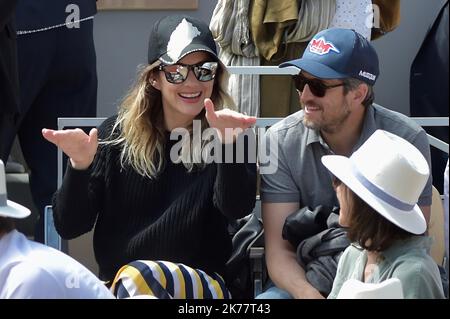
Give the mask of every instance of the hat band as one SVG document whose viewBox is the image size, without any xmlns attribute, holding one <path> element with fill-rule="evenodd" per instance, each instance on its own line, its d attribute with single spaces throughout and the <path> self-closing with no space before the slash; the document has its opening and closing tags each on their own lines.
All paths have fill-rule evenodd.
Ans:
<svg viewBox="0 0 450 319">
<path fill-rule="evenodd" d="M 387 203 L 397 209 L 405 212 L 413 210 L 413 208 L 416 206 L 403 202 L 387 193 L 374 184 L 370 181 L 359 171 L 355 165 L 352 165 L 352 169 L 355 176 L 360 183 L 364 186 L 374 195 Z"/>
<path fill-rule="evenodd" d="M 0 206 L 7 206 L 7 198 L 6 194 L 0 194 Z"/>
</svg>

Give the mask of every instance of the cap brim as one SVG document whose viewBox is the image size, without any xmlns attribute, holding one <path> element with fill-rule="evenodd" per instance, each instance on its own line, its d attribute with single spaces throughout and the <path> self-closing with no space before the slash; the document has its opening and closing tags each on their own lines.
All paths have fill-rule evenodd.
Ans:
<svg viewBox="0 0 450 319">
<path fill-rule="evenodd" d="M 170 55 L 166 53 L 158 59 L 164 63 L 169 65 L 178 63 L 179 61 L 189 54 L 196 52 L 206 52 L 210 54 L 216 59 L 219 61 L 219 59 L 217 55 L 212 49 L 207 46 L 200 44 L 192 44 L 183 50 L 184 52 L 180 55 L 176 61 L 173 61 L 172 57 L 170 57 Z"/>
<path fill-rule="evenodd" d="M 411 211 L 405 211 L 397 209 L 374 195 L 357 179 L 353 175 L 352 163 L 347 157 L 336 155 L 327 155 L 322 157 L 322 162 L 329 171 L 346 185 L 365 202 L 384 217 L 397 226 L 411 233 L 419 235 L 424 233 L 426 229 L 426 221 L 420 208 L 416 204 Z"/>
<path fill-rule="evenodd" d="M 1 206 L 0 209 L 0 216 L 2 217 L 6 217 L 15 218 L 19 219 L 27 217 L 31 214 L 31 211 L 27 208 L 21 205 L 9 200 L 7 200 L 7 206 Z"/>
<path fill-rule="evenodd" d="M 191 45 L 187 51 L 183 53 L 177 61 L 173 62 L 168 62 L 172 60 L 168 54 L 167 53 L 160 57 L 159 60 L 165 64 L 169 65 L 178 63 L 180 60 L 189 54 L 196 52 L 206 52 L 210 54 L 220 65 L 222 69 L 226 72 L 228 72 L 226 67 L 220 59 L 215 52 L 208 47 L 203 45 Z"/>
<path fill-rule="evenodd" d="M 322 79 L 339 79 L 348 78 L 348 76 L 344 74 L 337 72 L 329 67 L 323 64 L 314 61 L 301 58 L 301 59 L 294 60 L 283 63 L 278 66 L 282 68 L 290 66 L 294 66 L 310 74 L 315 77 Z"/>
</svg>

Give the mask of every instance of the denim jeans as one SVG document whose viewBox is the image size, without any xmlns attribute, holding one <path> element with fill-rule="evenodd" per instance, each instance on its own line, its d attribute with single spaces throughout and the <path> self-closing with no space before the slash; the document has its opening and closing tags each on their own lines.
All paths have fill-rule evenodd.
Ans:
<svg viewBox="0 0 450 319">
<path fill-rule="evenodd" d="M 255 299 L 293 299 L 293 297 L 286 291 L 275 286 L 271 280 L 269 280 L 266 285 L 264 292 L 258 295 Z"/>
</svg>

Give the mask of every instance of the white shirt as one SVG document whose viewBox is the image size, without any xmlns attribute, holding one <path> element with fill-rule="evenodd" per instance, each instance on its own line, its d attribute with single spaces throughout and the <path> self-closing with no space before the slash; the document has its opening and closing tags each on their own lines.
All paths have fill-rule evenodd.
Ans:
<svg viewBox="0 0 450 319">
<path fill-rule="evenodd" d="M 336 11 L 332 21 L 329 27 L 331 28 L 335 27 L 338 28 L 353 29 L 362 35 L 369 40 L 371 39 L 371 30 L 373 22 L 372 0 L 336 0 Z M 380 12 L 375 11 L 376 15 Z"/>
<path fill-rule="evenodd" d="M 0 299 L 9 298 L 38 298 L 77 299 L 114 298 L 104 284 L 92 273 L 82 265 L 72 258 L 61 252 L 47 246 L 29 240 L 20 232 L 14 230 L 0 238 Z"/>
</svg>

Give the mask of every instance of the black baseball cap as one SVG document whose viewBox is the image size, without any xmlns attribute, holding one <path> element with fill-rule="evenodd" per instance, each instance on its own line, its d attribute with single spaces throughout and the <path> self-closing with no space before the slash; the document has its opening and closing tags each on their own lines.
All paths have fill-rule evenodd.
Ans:
<svg viewBox="0 0 450 319">
<path fill-rule="evenodd" d="M 158 60 L 167 65 L 174 64 L 187 55 L 193 52 L 200 51 L 204 51 L 209 53 L 218 61 L 216 45 L 212 34 L 207 24 L 202 21 L 186 15 L 170 15 L 158 20 L 154 25 L 149 38 L 148 57 L 148 63 L 151 64 Z"/>
</svg>

